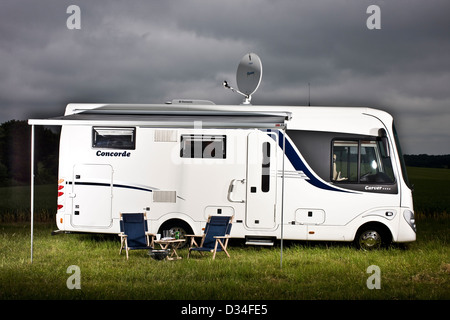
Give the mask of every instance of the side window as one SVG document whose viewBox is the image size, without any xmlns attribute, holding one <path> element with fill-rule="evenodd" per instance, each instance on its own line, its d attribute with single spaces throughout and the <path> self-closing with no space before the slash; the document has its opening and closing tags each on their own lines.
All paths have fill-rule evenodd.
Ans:
<svg viewBox="0 0 450 320">
<path fill-rule="evenodd" d="M 358 182 L 358 141 L 334 141 L 333 148 L 332 181 L 340 182 L 341 181 L 354 182 Z"/>
<path fill-rule="evenodd" d="M 393 183 L 395 180 L 392 167 L 392 163 L 390 157 L 385 154 L 382 144 L 381 140 L 377 140 L 375 141 L 361 141 L 361 160 L 360 181 L 366 183 Z"/>
<path fill-rule="evenodd" d="M 361 141 L 361 159 L 360 180 L 363 181 L 368 180 L 368 177 L 377 174 L 378 170 L 380 167 L 380 159 L 375 141 Z"/>
<path fill-rule="evenodd" d="M 98 148 L 117 149 L 134 150 L 135 148 L 135 128 L 125 128 L 103 127 L 93 127 L 92 140 L 92 148 Z"/>
<path fill-rule="evenodd" d="M 182 135 L 181 138 L 180 156 L 183 158 L 196 158 L 219 159 L 226 159 L 226 135 Z"/>
<path fill-rule="evenodd" d="M 262 145 L 262 166 L 261 191 L 264 192 L 269 192 L 270 190 L 270 161 L 271 153 L 270 155 L 271 150 L 271 146 L 269 142 L 264 142 Z"/>
<path fill-rule="evenodd" d="M 389 184 L 395 181 L 390 157 L 384 151 L 381 140 L 373 139 L 375 140 L 356 140 L 352 141 L 340 140 L 334 140 L 332 148 L 333 159 L 332 164 L 332 181 L 337 182 L 364 183 L 385 183 Z"/>
</svg>

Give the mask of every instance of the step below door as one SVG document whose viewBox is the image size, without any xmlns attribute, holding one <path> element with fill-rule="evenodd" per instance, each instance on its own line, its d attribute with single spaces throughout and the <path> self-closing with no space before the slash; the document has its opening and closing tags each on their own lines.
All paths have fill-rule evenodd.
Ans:
<svg viewBox="0 0 450 320">
<path fill-rule="evenodd" d="M 112 224 L 112 216 L 111 212 L 112 204 L 112 196 L 113 184 L 112 180 L 113 174 L 112 166 L 108 165 L 84 164 L 74 166 L 72 185 L 72 194 L 69 196 L 72 197 L 72 217 L 71 222 L 74 227 L 93 228 L 109 228 Z"/>
</svg>

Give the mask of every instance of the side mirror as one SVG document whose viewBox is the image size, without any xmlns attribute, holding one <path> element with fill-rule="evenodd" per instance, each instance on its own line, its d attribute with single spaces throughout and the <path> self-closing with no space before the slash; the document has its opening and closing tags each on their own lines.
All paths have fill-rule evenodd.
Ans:
<svg viewBox="0 0 450 320">
<path fill-rule="evenodd" d="M 390 153 L 389 144 L 388 138 L 385 130 L 383 129 L 379 129 L 378 134 L 380 141 L 381 139 L 381 143 L 383 150 L 383 155 L 386 157 L 390 157 Z"/>
<path fill-rule="evenodd" d="M 386 157 L 390 157 L 390 151 L 388 139 L 386 136 L 382 136 L 381 139 L 383 150 Z"/>
</svg>

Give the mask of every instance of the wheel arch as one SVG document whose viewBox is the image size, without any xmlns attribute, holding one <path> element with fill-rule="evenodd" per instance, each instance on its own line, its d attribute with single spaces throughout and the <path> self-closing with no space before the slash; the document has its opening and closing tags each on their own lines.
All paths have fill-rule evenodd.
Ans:
<svg viewBox="0 0 450 320">
<path fill-rule="evenodd" d="M 189 234 L 195 234 L 197 227 L 197 223 L 192 218 L 185 214 L 175 213 L 171 213 L 166 215 L 165 215 L 160 218 L 155 225 L 155 229 L 157 233 L 162 233 L 163 230 L 167 230 L 174 226 L 185 227 L 186 232 Z"/>
<path fill-rule="evenodd" d="M 393 233 L 389 226 L 381 222 L 377 221 L 369 221 L 359 226 L 354 235 L 353 241 L 356 243 L 357 242 L 360 235 L 365 231 L 373 229 L 379 232 L 382 238 L 383 245 L 387 245 L 391 243 L 393 239 Z"/>
</svg>

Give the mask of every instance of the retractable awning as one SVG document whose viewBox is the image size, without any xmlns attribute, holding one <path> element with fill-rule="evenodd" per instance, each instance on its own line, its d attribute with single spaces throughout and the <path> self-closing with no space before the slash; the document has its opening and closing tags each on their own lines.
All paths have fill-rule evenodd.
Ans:
<svg viewBox="0 0 450 320">
<path fill-rule="evenodd" d="M 54 126 L 65 125 L 83 125 L 106 126 L 135 126 L 148 127 L 171 128 L 189 128 L 191 127 L 214 128 L 284 128 L 286 121 L 290 119 L 290 112 L 215 112 L 193 111 L 188 112 L 182 111 L 165 112 L 165 113 L 156 111 L 141 113 L 115 112 L 102 112 L 86 111 L 80 113 L 45 119 L 31 119 L 27 122 L 31 125 L 50 125 Z"/>
<path fill-rule="evenodd" d="M 31 263 L 33 259 L 34 215 L 34 126 L 38 125 L 51 126 L 75 126 L 80 125 L 103 126 L 118 126 L 127 127 L 132 126 L 162 128 L 222 128 L 237 129 L 241 128 L 254 129 L 277 129 L 286 130 L 286 122 L 291 119 L 291 113 L 282 111 L 228 111 L 223 109 L 211 110 L 193 109 L 186 110 L 181 107 L 175 108 L 162 108 L 136 105 L 133 107 L 117 105 L 107 105 L 93 109 L 80 109 L 69 115 L 45 119 L 29 119 L 28 123 L 32 126 L 31 135 L 31 254 Z M 283 214 L 284 200 L 282 200 L 281 227 L 281 247 L 280 266 L 282 266 L 283 252 Z M 285 153 L 285 134 L 283 134 L 282 148 Z M 282 199 L 284 199 L 284 180 L 283 178 L 282 189 Z M 284 156 L 283 158 L 282 169 L 284 177 Z"/>
</svg>

